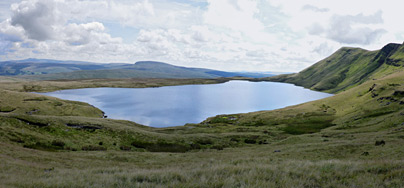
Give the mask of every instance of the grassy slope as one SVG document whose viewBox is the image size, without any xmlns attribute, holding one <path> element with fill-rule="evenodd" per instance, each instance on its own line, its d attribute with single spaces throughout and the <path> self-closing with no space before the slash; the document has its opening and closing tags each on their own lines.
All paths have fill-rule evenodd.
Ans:
<svg viewBox="0 0 404 188">
<path fill-rule="evenodd" d="M 375 79 L 391 73 L 397 70 L 400 70 L 403 63 L 402 58 L 404 54 L 404 45 L 396 44 L 388 44 L 380 50 L 374 51 L 369 51 L 357 48 L 342 48 L 329 57 L 298 73 L 297 74 L 283 75 L 267 78 L 268 81 L 276 81 L 292 83 L 316 90 L 333 93 L 342 91 L 358 85 L 368 80 Z"/>
<path fill-rule="evenodd" d="M 14 77 L 0 76 L 0 82 L 3 83 L 9 83 L 18 82 L 22 82 L 26 80 L 23 79 Z"/>
<path fill-rule="evenodd" d="M 0 75 L 13 76 L 33 80 L 57 80 L 88 79 L 111 79 L 134 78 L 207 78 L 230 77 L 236 76 L 255 77 L 263 77 L 268 76 L 271 74 L 249 73 L 237 73 L 198 68 L 191 68 L 176 66 L 160 62 L 146 61 L 141 61 L 134 64 L 99 64 L 88 62 L 76 62 L 49 60 L 37 60 L 8 61 L 4 62 L 0 62 Z"/>
<path fill-rule="evenodd" d="M 91 186 L 104 187 L 158 186 L 171 187 L 183 186 L 188 187 L 235 187 L 239 186 L 260 187 L 270 186 L 287 187 L 354 187 L 403 187 L 404 162 L 402 159 L 404 136 L 402 101 L 404 97 L 396 94 L 404 90 L 402 83 L 404 72 L 399 72 L 384 78 L 371 81 L 330 98 L 273 111 L 221 116 L 211 118 L 199 125 L 161 129 L 149 128 L 129 122 L 95 118 L 91 115 L 75 117 L 70 114 L 60 114 L 56 116 L 30 115 L 18 113 L 1 113 L 0 160 L 5 162 L 0 164 L 1 171 L 0 176 L 2 186 L 33 187 L 87 187 Z M 46 100 L 28 100 L 37 103 L 37 107 L 53 105 L 49 101 L 58 100 L 50 98 Z M 167 150 L 179 152 L 190 149 L 187 153 L 159 153 L 139 152 L 147 150 Z M 36 98 L 37 94 L 19 93 L 15 92 L 13 96 Z M 386 146 L 374 146 L 377 140 L 385 140 Z M 67 127 L 66 123 L 83 126 L 81 128 Z M 83 151 L 90 149 L 107 151 Z M 101 128 L 92 130 L 91 126 Z"/>
<path fill-rule="evenodd" d="M 195 124 L 179 127 L 156 129 L 142 126 L 132 122 L 111 120 L 99 118 L 103 113 L 87 104 L 70 102 L 20 91 L 25 89 L 50 90 L 86 86 L 96 86 L 119 83 L 123 87 L 130 85 L 142 86 L 174 84 L 180 81 L 144 80 L 140 81 L 128 80 L 88 80 L 84 82 L 19 82 L 11 84 L 1 83 L 0 105 L 3 109 L 0 113 L 0 161 L 4 161 L 0 166 L 0 186 L 9 187 L 134 187 L 224 187 L 275 187 L 404 187 L 404 162 L 402 158 L 404 139 L 404 71 L 383 64 L 372 75 L 377 77 L 329 98 L 272 111 L 266 111 L 243 114 L 223 115 L 210 118 L 200 124 Z M 385 141 L 385 145 L 375 145 L 375 141 Z M 74 108 L 79 111 L 65 111 L 70 108 Z M 162 151 L 156 153 L 143 151 Z M 32 106 L 39 110 L 32 110 Z"/>
<path fill-rule="evenodd" d="M 105 64 L 99 64 L 88 62 L 63 61 L 51 60 L 27 59 L 27 60 L 6 61 L 0 62 L 0 75 L 6 75 L 10 76 L 15 75 L 25 75 L 42 74 L 46 74 L 66 72 L 70 72 L 80 70 L 85 70 L 108 69 L 117 65 Z"/>
<path fill-rule="evenodd" d="M 0 79 L 0 89 L 7 90 L 23 92 L 47 92 L 66 89 L 91 88 L 104 87 L 132 88 L 158 87 L 165 86 L 179 85 L 200 84 L 211 84 L 222 83 L 231 80 L 232 78 L 205 79 L 162 79 L 156 78 L 152 79 L 136 78 L 132 78 L 130 79 L 97 79 L 75 80 L 66 80 L 44 81 L 36 81 L 26 80 L 12 81 L 11 83 L 9 79 L 2 81 Z"/>
<path fill-rule="evenodd" d="M 138 62 L 135 64 L 99 64 L 88 62 L 70 62 L 46 60 L 20 60 L 22 61 L 0 62 L 0 75 L 5 75 L 12 76 L 19 75 L 23 78 L 39 80 L 75 79 L 91 79 L 102 78 L 106 79 L 111 78 L 188 78 L 213 78 L 218 76 L 207 72 L 215 70 L 192 68 L 194 69 L 175 66 L 169 64 L 157 62 Z"/>
<path fill-rule="evenodd" d="M 165 151 L 181 152 L 201 148 L 227 147 L 240 144 L 230 142 L 232 134 L 225 135 L 230 139 L 223 139 L 217 135 L 213 135 L 193 134 L 198 132 L 199 128 L 194 128 L 190 131 L 186 131 L 189 136 L 179 136 L 176 134 L 171 135 L 171 129 L 155 129 L 139 125 L 131 122 L 100 119 L 103 115 L 102 111 L 91 106 L 85 103 L 61 100 L 56 98 L 44 96 L 37 94 L 22 92 L 27 88 L 31 91 L 49 91 L 63 88 L 82 87 L 112 86 L 129 87 L 152 87 L 168 85 L 193 84 L 201 84 L 220 83 L 226 81 L 222 79 L 215 80 L 197 79 L 173 79 L 175 80 L 161 79 L 129 79 L 127 80 L 114 80 L 104 81 L 96 80 L 88 80 L 84 82 L 68 81 L 29 82 L 13 83 L 10 88 L 10 83 L 0 84 L 0 108 L 0 117 L 3 128 L 2 132 L 6 139 L 20 144 L 25 147 L 48 150 L 85 150 L 82 148 L 90 145 L 113 150 L 127 149 L 132 150 Z M 64 146 L 58 148 L 54 141 L 63 141 Z M 174 131 L 181 131 L 184 127 L 179 127 Z M 89 140 L 99 140 L 96 142 L 86 142 Z M 226 132 L 228 130 L 224 129 L 219 132 Z M 249 137 L 249 134 L 241 136 L 242 137 Z M 106 143 L 99 146 L 99 142 Z M 99 85 L 101 81 L 105 85 Z M 235 137 L 240 137 L 236 133 Z M 206 131 L 207 134 L 212 132 Z M 216 129 L 214 133 L 218 132 Z"/>
<path fill-rule="evenodd" d="M 68 102 L 28 93 L 2 90 L 3 93 L 9 93 L 12 97 L 2 94 L 1 106 L 13 105 L 18 107 L 18 111 L 0 113 L 0 160 L 4 161 L 0 166 L 3 170 L 0 174 L 1 186 L 34 187 L 86 187 L 93 186 L 102 187 L 161 186 L 176 187 L 181 186 L 190 187 L 235 187 L 239 186 L 260 187 L 272 185 L 282 187 L 328 187 L 337 185 L 341 187 L 381 187 L 403 187 L 404 162 L 402 158 L 404 139 L 404 111 L 400 102 L 404 100 L 400 91 L 404 91 L 404 72 L 398 72 L 384 78 L 370 81 L 329 98 L 273 111 L 269 111 L 213 117 L 200 124 L 161 129 L 148 128 L 131 122 L 96 118 L 103 114 L 96 109 L 85 105 L 76 106 Z M 67 107 L 71 105 L 84 112 L 80 118 L 73 112 L 58 109 L 57 101 Z M 40 110 L 31 115 L 26 113 L 31 103 Z M 165 151 L 178 152 L 189 151 L 186 153 L 145 153 L 140 151 Z M 385 140 L 386 146 L 375 146 L 375 141 Z M 14 97 L 14 101 L 4 102 Z M 85 151 L 87 150 L 107 150 L 105 151 Z M 77 126 L 71 128 L 67 124 Z"/>
<path fill-rule="evenodd" d="M 215 78 L 214 75 L 207 74 L 203 72 L 183 70 L 142 70 L 112 69 L 106 70 L 97 70 L 79 71 L 63 73 L 53 74 L 49 74 L 30 76 L 25 76 L 21 78 L 26 78 L 38 80 L 57 80 L 64 79 L 68 80 L 75 79 L 98 79 L 100 78 L 105 79 L 114 78 L 112 79 L 127 78 Z"/>
</svg>

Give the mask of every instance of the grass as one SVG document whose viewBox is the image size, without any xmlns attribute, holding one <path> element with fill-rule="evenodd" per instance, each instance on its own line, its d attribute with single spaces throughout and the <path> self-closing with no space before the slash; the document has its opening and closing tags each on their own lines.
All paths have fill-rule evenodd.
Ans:
<svg viewBox="0 0 404 188">
<path fill-rule="evenodd" d="M 87 104 L 48 97 L 26 92 L 23 86 L 41 91 L 51 91 L 59 89 L 91 87 L 150 87 L 163 85 L 217 83 L 224 80 L 182 80 L 142 79 L 33 82 L 29 81 L 5 82 L 0 84 L 0 162 L 0 187 L 404 187 L 404 162 L 402 158 L 404 139 L 404 108 L 400 101 L 404 101 L 400 91 L 404 91 L 404 72 L 396 72 L 382 78 L 366 82 L 329 98 L 271 111 L 265 111 L 212 117 L 198 124 L 158 129 L 139 125 L 134 122 L 104 119 L 101 111 Z M 376 145 L 381 139 L 386 145 Z"/>
<path fill-rule="evenodd" d="M 3 184 L 7 186 L 26 187 L 173 187 L 273 187 L 374 187 L 401 187 L 403 182 L 404 164 L 398 156 L 394 157 L 389 156 L 388 160 L 382 158 L 374 159 L 375 153 L 387 152 L 393 148 L 371 146 L 371 144 L 363 144 L 377 151 L 369 150 L 370 156 L 363 156 L 361 150 L 355 151 L 359 147 L 349 143 L 351 139 L 338 145 L 332 144 L 325 146 L 322 142 L 317 143 L 318 136 L 314 136 L 309 143 L 301 143 L 294 146 L 287 142 L 274 145 L 262 145 L 255 147 L 250 147 L 227 149 L 220 151 L 206 150 L 184 153 L 161 153 L 105 151 L 85 152 L 56 152 L 34 151 L 24 148 L 18 149 L 18 154 L 7 152 L 3 157 L 12 154 L 14 160 L 1 164 L 2 169 L 8 169 L 12 174 L 2 174 Z M 332 156 L 332 153 L 343 149 L 346 154 Z M 20 173 L 21 169 L 30 169 L 24 173 Z M 20 174 L 18 178 L 12 175 L 16 173 Z M 282 152 L 272 152 L 278 149 Z M 2 148 L 7 148 L 3 143 Z M 30 181 L 18 181 L 22 179 Z"/>
<path fill-rule="evenodd" d="M 344 91 L 370 80 L 382 78 L 386 75 L 402 70 L 402 58 L 404 51 L 404 45 L 398 44 L 388 44 L 379 50 L 373 51 L 369 51 L 358 48 L 342 48 L 330 56 L 308 68 L 296 74 L 282 75 L 261 79 L 259 80 L 275 81 L 292 83 L 319 91 L 335 93 Z"/>
<path fill-rule="evenodd" d="M 117 79 L 95 79 L 73 80 L 64 80 L 42 81 L 23 80 L 11 82 L 4 77 L 0 77 L 0 89 L 3 90 L 23 92 L 48 92 L 52 91 L 68 89 L 91 88 L 107 87 L 126 88 L 136 88 L 157 87 L 179 85 L 204 84 L 212 84 L 223 83 L 233 79 L 233 78 L 202 79 L 172 79 L 150 78 L 147 79 L 143 78 Z M 7 81 L 2 82 L 1 79 L 3 78 Z"/>
<path fill-rule="evenodd" d="M 134 64 L 119 64 L 115 63 L 111 64 L 100 64 L 88 62 L 71 62 L 52 60 L 20 60 L 22 61 L 7 62 L 9 61 L 0 62 L 0 75 L 17 76 L 24 78 L 35 80 L 77 79 L 116 78 L 216 78 L 221 76 L 208 73 L 213 70 L 179 67 L 163 63 L 155 62 L 138 62 Z"/>
</svg>

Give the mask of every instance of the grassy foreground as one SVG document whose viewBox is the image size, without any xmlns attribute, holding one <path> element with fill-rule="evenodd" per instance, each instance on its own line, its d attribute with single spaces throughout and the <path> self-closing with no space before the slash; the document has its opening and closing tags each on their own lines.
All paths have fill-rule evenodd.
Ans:
<svg viewBox="0 0 404 188">
<path fill-rule="evenodd" d="M 224 80 L 180 80 L 135 80 L 102 80 L 33 82 L 9 79 L 0 83 L 0 187 L 404 187 L 404 97 L 404 72 L 400 71 L 378 79 L 369 81 L 329 98 L 290 107 L 278 110 L 229 115 L 222 115 L 210 118 L 199 124 L 189 124 L 185 126 L 159 129 L 142 126 L 132 122 L 104 119 L 101 111 L 87 104 L 62 100 L 30 93 L 25 91 L 48 91 L 60 89 L 90 87 L 142 87 L 183 84 L 220 82 Z"/>
</svg>

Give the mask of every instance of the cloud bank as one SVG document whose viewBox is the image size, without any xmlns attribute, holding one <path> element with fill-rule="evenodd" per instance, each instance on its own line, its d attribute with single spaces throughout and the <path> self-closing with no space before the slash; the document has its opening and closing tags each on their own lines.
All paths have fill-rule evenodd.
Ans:
<svg viewBox="0 0 404 188">
<path fill-rule="evenodd" d="M 337 2 L 308 0 L 193 0 L 188 1 L 176 0 L 172 1 L 166 0 L 98 0 L 5 0 L 0 3 L 0 60 L 35 58 L 47 58 L 105 62 L 122 62 L 131 63 L 141 60 L 156 60 L 184 66 L 202 67 L 235 71 L 298 71 L 329 55 L 342 46 L 355 46 L 370 49 L 377 49 L 390 42 L 402 42 L 404 38 L 404 25 L 397 24 L 404 15 L 397 4 L 377 1 L 361 0 L 354 1 L 342 0 Z"/>
</svg>

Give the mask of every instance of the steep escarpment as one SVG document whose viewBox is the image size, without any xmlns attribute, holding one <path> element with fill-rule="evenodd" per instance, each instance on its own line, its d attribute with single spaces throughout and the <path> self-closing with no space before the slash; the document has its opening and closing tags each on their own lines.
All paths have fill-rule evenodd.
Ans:
<svg viewBox="0 0 404 188">
<path fill-rule="evenodd" d="M 386 45 L 382 49 L 374 51 L 370 51 L 358 48 L 349 48 L 345 47 L 340 49 L 330 56 L 308 68 L 300 72 L 295 74 L 281 75 L 265 79 L 265 80 L 291 83 L 315 90 L 333 93 L 339 92 L 360 84 L 372 79 L 376 79 L 402 69 L 404 65 L 404 45 L 391 43 Z"/>
</svg>

